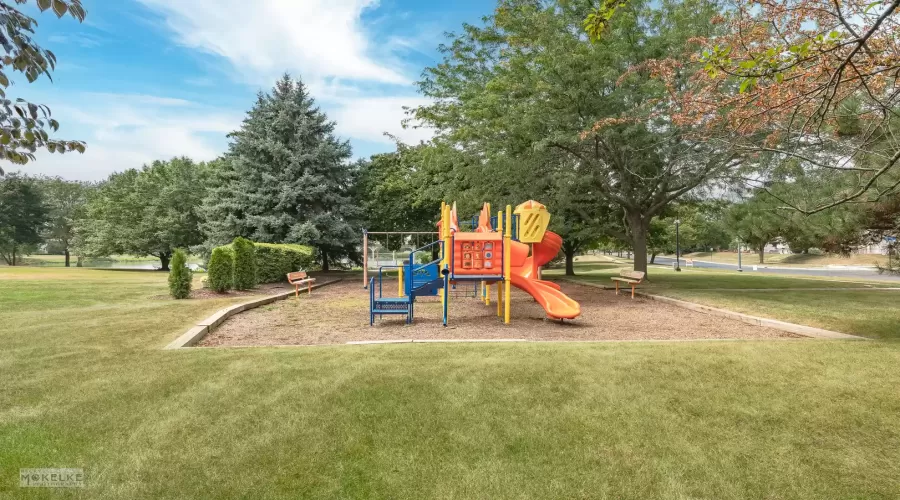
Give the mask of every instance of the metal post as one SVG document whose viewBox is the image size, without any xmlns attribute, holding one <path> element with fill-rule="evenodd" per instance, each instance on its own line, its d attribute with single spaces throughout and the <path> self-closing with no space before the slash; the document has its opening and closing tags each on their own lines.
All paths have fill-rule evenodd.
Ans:
<svg viewBox="0 0 900 500">
<path fill-rule="evenodd" d="M 497 316 L 500 317 L 502 316 L 503 304 L 504 297 L 503 296 L 503 281 L 497 283 Z M 504 226 L 503 222 L 502 211 L 497 211 L 497 232 L 502 235 Z M 505 261 L 508 257 L 501 253 L 502 261 Z M 505 265 L 501 271 L 501 272 L 505 269 Z M 502 251 L 505 252 L 505 246 Z"/>
<path fill-rule="evenodd" d="M 368 234 L 367 230 L 363 230 L 363 270 L 364 290 L 368 285 Z"/>
<path fill-rule="evenodd" d="M 676 233 L 676 271 L 681 272 L 680 263 L 680 234 L 679 230 L 680 224 L 680 219 L 675 219 Z"/>
<path fill-rule="evenodd" d="M 504 280 L 505 284 L 504 291 L 505 300 L 504 305 L 504 324 L 510 324 L 511 270 L 511 240 L 512 210 L 511 205 L 507 205 L 506 210 L 506 216 L 504 242 Z"/>
<path fill-rule="evenodd" d="M 738 245 L 738 272 L 742 272 L 743 271 L 742 266 L 742 244 L 739 240 Z"/>
</svg>

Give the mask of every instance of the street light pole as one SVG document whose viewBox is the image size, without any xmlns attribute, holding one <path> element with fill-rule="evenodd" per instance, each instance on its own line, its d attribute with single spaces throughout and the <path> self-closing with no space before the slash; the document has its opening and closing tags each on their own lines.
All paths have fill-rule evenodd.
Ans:
<svg viewBox="0 0 900 500">
<path fill-rule="evenodd" d="M 679 232 L 680 220 L 676 218 L 675 222 L 676 230 L 676 266 L 675 270 L 679 272 L 681 271 L 680 264 L 680 234 Z"/>
</svg>

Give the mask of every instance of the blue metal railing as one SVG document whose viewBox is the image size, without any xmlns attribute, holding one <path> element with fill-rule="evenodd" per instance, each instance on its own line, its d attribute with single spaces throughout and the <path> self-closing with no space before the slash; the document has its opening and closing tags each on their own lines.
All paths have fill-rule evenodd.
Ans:
<svg viewBox="0 0 900 500">
<path fill-rule="evenodd" d="M 406 266 L 400 265 L 385 265 L 379 267 L 378 272 L 378 284 L 379 298 L 383 298 L 382 285 L 382 281 L 383 269 L 387 268 L 388 269 L 400 269 Z"/>
<path fill-rule="evenodd" d="M 405 279 L 407 286 L 407 294 L 411 290 L 413 290 L 414 282 L 414 277 L 416 273 L 430 266 L 439 263 L 443 258 L 445 248 L 444 250 L 443 240 L 438 240 L 411 251 L 409 260 L 410 264 L 410 271 Z M 440 245 L 440 249 L 438 258 L 424 264 L 415 265 L 415 254 L 418 252 L 425 251 L 436 245 Z"/>
<path fill-rule="evenodd" d="M 374 325 L 374 320 L 375 312 L 374 314 L 375 296 L 374 285 L 375 277 L 371 277 L 369 282 L 370 302 L 370 326 Z"/>
</svg>

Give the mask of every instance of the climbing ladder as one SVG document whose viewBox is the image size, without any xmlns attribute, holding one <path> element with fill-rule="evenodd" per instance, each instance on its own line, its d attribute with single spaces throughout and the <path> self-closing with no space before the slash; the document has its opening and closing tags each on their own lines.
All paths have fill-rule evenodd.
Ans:
<svg viewBox="0 0 900 500">
<path fill-rule="evenodd" d="M 379 268 L 377 280 L 377 298 L 376 294 L 376 278 L 371 278 L 369 283 L 370 297 L 370 325 L 374 324 L 376 315 L 382 318 L 384 314 L 394 315 L 405 315 L 407 324 L 414 320 L 414 308 L 416 296 L 438 296 L 438 291 L 446 285 L 447 277 L 440 275 L 439 264 L 442 258 L 443 246 L 443 241 L 437 241 L 411 251 L 408 262 L 401 266 L 383 266 Z M 403 296 L 397 297 L 383 297 L 383 271 L 390 268 L 403 270 Z M 440 251 L 437 259 L 423 264 L 415 264 L 415 257 L 418 252 L 431 251 L 435 245 L 439 246 Z"/>
</svg>

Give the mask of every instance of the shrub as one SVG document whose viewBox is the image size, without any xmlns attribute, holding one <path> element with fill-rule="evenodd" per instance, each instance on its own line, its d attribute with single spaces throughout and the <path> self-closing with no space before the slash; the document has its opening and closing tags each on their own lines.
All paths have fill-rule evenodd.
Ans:
<svg viewBox="0 0 900 500">
<path fill-rule="evenodd" d="M 209 288 L 220 293 L 225 292 L 232 288 L 233 284 L 234 264 L 233 252 L 230 247 L 224 246 L 213 249 L 210 259 L 207 271 L 208 274 L 207 281 Z"/>
<path fill-rule="evenodd" d="M 174 254 L 171 262 L 168 282 L 170 293 L 175 299 L 185 299 L 189 297 L 191 289 L 193 273 L 186 265 L 186 254 L 182 249 L 177 249 Z"/>
<path fill-rule="evenodd" d="M 311 271 L 316 265 L 315 253 L 312 247 L 290 244 L 278 244 L 256 243 L 256 252 L 257 278 L 258 283 L 274 283 L 286 281 L 286 274 L 301 270 Z"/>
<path fill-rule="evenodd" d="M 255 246 L 251 241 L 241 237 L 238 237 L 233 240 L 232 246 L 234 254 L 234 273 L 233 278 L 234 288 L 238 290 L 244 290 L 251 289 L 256 286 L 257 282 L 256 275 L 256 265 Z"/>
</svg>

